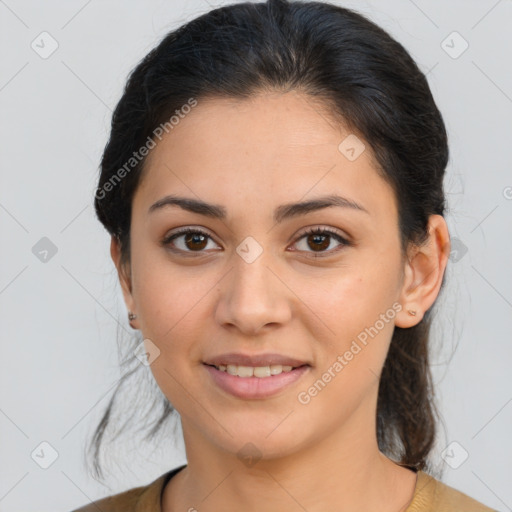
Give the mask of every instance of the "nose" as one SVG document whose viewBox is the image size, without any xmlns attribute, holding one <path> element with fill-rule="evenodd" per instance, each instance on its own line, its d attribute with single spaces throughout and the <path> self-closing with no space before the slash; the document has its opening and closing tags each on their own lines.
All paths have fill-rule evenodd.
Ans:
<svg viewBox="0 0 512 512">
<path fill-rule="evenodd" d="M 291 299 L 292 293 L 274 267 L 264 251 L 255 261 L 249 263 L 235 253 L 233 259 L 233 267 L 226 277 L 220 282 L 220 295 L 216 310 L 216 321 L 225 327 L 236 328 L 245 335 L 252 336 L 259 334 L 263 329 L 276 328 L 290 320 L 291 316 Z"/>
</svg>

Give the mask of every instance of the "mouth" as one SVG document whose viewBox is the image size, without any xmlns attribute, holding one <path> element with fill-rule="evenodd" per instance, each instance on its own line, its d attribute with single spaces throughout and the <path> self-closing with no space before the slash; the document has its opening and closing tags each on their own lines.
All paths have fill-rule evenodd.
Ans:
<svg viewBox="0 0 512 512">
<path fill-rule="evenodd" d="M 298 366 L 283 365 L 249 366 L 231 364 L 209 365 L 206 366 L 212 366 L 218 370 L 218 371 L 225 372 L 231 375 L 243 378 L 248 378 L 252 377 L 263 378 L 279 375 L 283 373 L 287 373 L 303 366 L 309 366 L 306 364 Z"/>
<path fill-rule="evenodd" d="M 255 356 L 250 356 L 242 354 L 227 354 L 206 360 L 202 363 L 217 387 L 231 395 L 243 399 L 261 399 L 273 396 L 281 392 L 296 382 L 311 369 L 311 365 L 307 362 L 277 354 L 270 354 Z"/>
</svg>

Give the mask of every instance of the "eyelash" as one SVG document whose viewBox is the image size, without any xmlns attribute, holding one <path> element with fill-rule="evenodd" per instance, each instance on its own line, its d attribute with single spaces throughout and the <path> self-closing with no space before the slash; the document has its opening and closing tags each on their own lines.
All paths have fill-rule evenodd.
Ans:
<svg viewBox="0 0 512 512">
<path fill-rule="evenodd" d="M 347 246 L 352 246 L 351 242 L 336 232 L 325 228 L 313 227 L 304 232 L 297 238 L 296 243 L 303 238 L 309 235 L 316 235 L 329 236 L 333 238 L 341 244 L 337 248 L 322 252 L 306 251 L 305 252 L 313 254 L 314 258 L 329 256 Z M 198 228 L 183 228 L 178 231 L 166 237 L 162 241 L 162 245 L 166 246 L 171 245 L 171 242 L 177 238 L 185 234 L 199 234 L 204 236 L 213 240 L 209 234 Z M 184 251 L 180 249 L 171 249 L 175 252 L 195 253 L 200 254 L 205 251 Z"/>
</svg>

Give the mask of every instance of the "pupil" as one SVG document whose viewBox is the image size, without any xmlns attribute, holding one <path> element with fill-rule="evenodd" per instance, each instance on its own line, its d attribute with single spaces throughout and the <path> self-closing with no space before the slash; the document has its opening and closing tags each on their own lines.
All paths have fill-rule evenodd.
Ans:
<svg viewBox="0 0 512 512">
<path fill-rule="evenodd" d="M 202 240 L 203 244 L 199 247 L 195 246 L 196 250 L 197 248 L 201 249 L 204 248 L 204 242 L 205 236 L 201 234 L 189 234 L 186 238 L 186 242 L 187 244 L 192 241 L 194 245 L 195 244 L 199 241 L 200 243 Z"/>
<path fill-rule="evenodd" d="M 327 238 L 328 240 L 328 235 L 322 235 L 316 234 L 312 236 L 315 241 L 314 244 L 314 246 L 317 250 L 318 248 L 323 249 L 327 248 L 329 244 L 328 242 L 326 243 Z M 324 239 L 320 246 L 319 244 L 317 243 L 319 238 Z"/>
</svg>

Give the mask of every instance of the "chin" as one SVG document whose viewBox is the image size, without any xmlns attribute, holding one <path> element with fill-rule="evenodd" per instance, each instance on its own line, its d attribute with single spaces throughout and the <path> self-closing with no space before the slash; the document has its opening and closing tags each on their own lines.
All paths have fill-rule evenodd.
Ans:
<svg viewBox="0 0 512 512">
<path fill-rule="evenodd" d="M 285 415 L 281 415 L 276 421 L 265 421 L 257 423 L 252 419 L 243 425 L 245 419 L 239 418 L 241 425 L 236 429 L 232 427 L 229 431 L 232 437 L 223 430 L 207 433 L 210 442 L 235 456 L 248 467 L 255 466 L 257 462 L 271 461 L 290 456 L 302 449 L 307 442 L 307 433 L 304 427 L 291 422 L 284 427 L 284 422 L 280 424 Z M 297 436 L 300 431 L 300 437 Z"/>
</svg>

